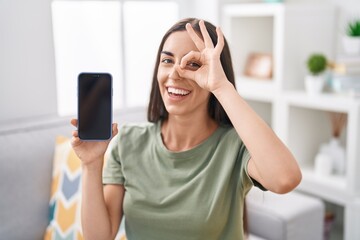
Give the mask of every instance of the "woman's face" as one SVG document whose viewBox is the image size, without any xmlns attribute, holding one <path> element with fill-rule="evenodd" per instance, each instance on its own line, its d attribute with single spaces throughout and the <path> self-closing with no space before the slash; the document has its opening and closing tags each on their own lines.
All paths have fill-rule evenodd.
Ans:
<svg viewBox="0 0 360 240">
<path fill-rule="evenodd" d="M 160 56 L 160 60 L 157 77 L 162 98 L 169 115 L 193 116 L 193 113 L 203 113 L 207 114 L 208 102 L 210 95 L 208 91 L 199 87 L 196 82 L 190 79 L 186 79 L 179 76 L 178 72 L 176 71 L 175 66 L 180 64 L 182 58 L 191 51 L 198 51 L 198 50 L 186 31 L 179 31 L 171 34 L 165 42 Z M 200 67 L 200 63 L 195 61 L 187 62 L 187 69 L 194 71 Z"/>
</svg>

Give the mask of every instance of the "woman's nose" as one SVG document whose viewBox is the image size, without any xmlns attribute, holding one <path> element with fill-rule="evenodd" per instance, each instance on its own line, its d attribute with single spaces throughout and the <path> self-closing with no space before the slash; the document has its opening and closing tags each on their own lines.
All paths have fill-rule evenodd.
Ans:
<svg viewBox="0 0 360 240">
<path fill-rule="evenodd" d="M 180 79 L 181 78 L 177 70 L 176 69 L 176 64 L 174 64 L 169 75 L 169 78 L 176 80 Z"/>
</svg>

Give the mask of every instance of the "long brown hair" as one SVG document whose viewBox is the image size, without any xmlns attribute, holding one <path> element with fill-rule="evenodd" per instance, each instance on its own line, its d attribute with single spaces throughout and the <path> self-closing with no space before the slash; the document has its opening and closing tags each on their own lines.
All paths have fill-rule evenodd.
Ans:
<svg viewBox="0 0 360 240">
<path fill-rule="evenodd" d="M 185 27 L 187 23 L 191 24 L 195 31 L 201 35 L 199 23 L 200 20 L 195 18 L 187 18 L 182 20 L 181 20 L 172 26 L 165 34 L 161 42 L 158 50 L 156 62 L 154 70 L 149 104 L 148 107 L 148 113 L 147 117 L 149 122 L 158 122 L 156 121 L 167 119 L 168 113 L 164 105 L 164 103 L 160 93 L 157 76 L 160 59 L 161 52 L 163 49 L 164 44 L 167 39 L 172 33 L 180 31 L 186 31 Z M 208 104 L 208 112 L 210 117 L 212 118 L 218 123 L 222 125 L 232 125 L 229 118 L 221 105 L 213 94 L 211 93 Z M 235 80 L 230 51 L 226 39 L 224 39 L 224 46 L 222 52 L 220 56 L 220 60 L 224 71 L 227 78 L 235 87 Z M 217 38 L 216 27 L 212 24 L 206 21 L 205 20 L 205 25 L 212 41 L 215 47 L 217 43 Z"/>
</svg>

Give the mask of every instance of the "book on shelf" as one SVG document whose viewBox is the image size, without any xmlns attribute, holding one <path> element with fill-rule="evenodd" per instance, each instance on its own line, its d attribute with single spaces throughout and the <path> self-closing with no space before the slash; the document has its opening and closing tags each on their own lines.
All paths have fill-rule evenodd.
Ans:
<svg viewBox="0 0 360 240">
<path fill-rule="evenodd" d="M 346 93 L 353 97 L 360 97 L 360 56 L 343 56 L 336 59 L 336 61 L 328 63 L 331 70 L 331 75 L 330 84 L 333 91 L 337 93 Z"/>
<path fill-rule="evenodd" d="M 360 76 L 360 56 L 341 56 L 343 57 L 338 57 L 334 62 L 330 62 L 329 65 L 329 66 L 332 70 L 334 72 L 338 74 L 349 75 L 355 75 Z"/>
</svg>

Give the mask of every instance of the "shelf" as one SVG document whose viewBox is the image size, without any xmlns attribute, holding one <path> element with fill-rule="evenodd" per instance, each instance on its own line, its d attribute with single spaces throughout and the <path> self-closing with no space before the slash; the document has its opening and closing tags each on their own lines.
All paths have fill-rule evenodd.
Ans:
<svg viewBox="0 0 360 240">
<path fill-rule="evenodd" d="M 302 181 L 298 188 L 300 191 L 304 191 L 318 196 L 328 201 L 336 203 L 344 207 L 347 204 L 348 200 L 352 198 L 352 195 L 348 193 L 346 185 L 346 180 L 344 176 L 338 176 L 334 175 L 326 176 L 319 176 L 310 168 L 302 167 L 302 171 L 303 177 Z"/>
<path fill-rule="evenodd" d="M 318 95 L 310 96 L 306 92 L 302 91 L 288 91 L 283 94 L 287 103 L 292 106 L 302 107 L 312 109 L 322 110 L 325 111 L 342 112 L 346 113 L 350 111 L 355 107 L 360 106 L 360 99 L 351 97 L 349 96 L 333 94 L 334 93 L 323 93 Z"/>
</svg>

